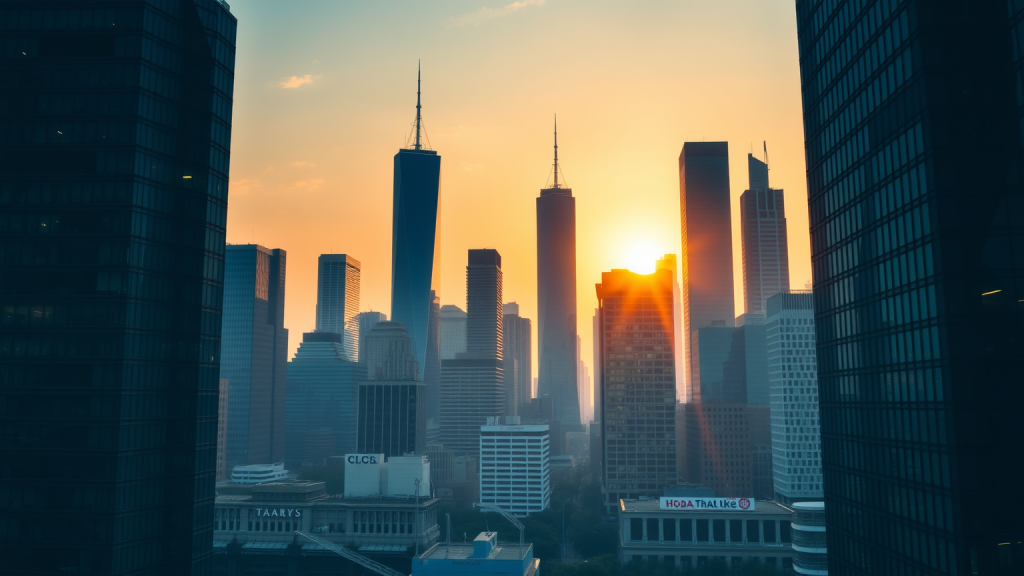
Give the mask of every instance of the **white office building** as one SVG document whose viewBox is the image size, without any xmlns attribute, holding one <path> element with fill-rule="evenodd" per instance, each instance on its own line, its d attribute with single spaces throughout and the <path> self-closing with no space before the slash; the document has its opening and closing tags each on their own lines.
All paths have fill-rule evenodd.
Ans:
<svg viewBox="0 0 1024 576">
<path fill-rule="evenodd" d="M 259 484 L 282 481 L 288 479 L 288 470 L 285 469 L 283 463 L 267 464 L 239 465 L 234 466 L 231 476 L 231 482 L 242 484 Z"/>
<path fill-rule="evenodd" d="M 550 505 L 551 492 L 550 469 L 550 434 L 548 425 L 521 425 L 518 416 L 506 416 L 503 425 L 500 417 L 489 417 L 486 425 L 480 427 L 480 503 L 484 505 L 495 505 L 517 516 L 524 516 L 547 509 Z"/>
<path fill-rule="evenodd" d="M 823 497 L 822 484 L 821 449 L 813 300 L 811 291 L 793 291 L 776 294 L 767 300 L 767 329 L 772 441 L 773 480 L 776 500 L 788 504 L 804 500 L 819 500 Z"/>
</svg>

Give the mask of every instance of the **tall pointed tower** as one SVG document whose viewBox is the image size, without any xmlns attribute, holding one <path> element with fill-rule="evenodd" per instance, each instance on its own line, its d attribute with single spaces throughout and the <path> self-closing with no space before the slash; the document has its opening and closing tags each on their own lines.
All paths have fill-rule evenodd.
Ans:
<svg viewBox="0 0 1024 576">
<path fill-rule="evenodd" d="M 560 182 L 557 149 L 557 124 L 556 120 L 554 138 L 553 187 L 542 189 L 537 202 L 538 326 L 539 350 L 539 375 L 537 397 L 548 395 L 552 398 L 556 418 L 567 432 L 581 430 L 580 410 L 577 385 L 576 347 L 577 343 L 575 199 L 570 188 L 564 186 L 564 177 Z"/>
<path fill-rule="evenodd" d="M 420 75 L 418 70 L 416 117 L 412 143 L 394 156 L 394 178 L 391 313 L 392 321 L 403 323 L 407 328 L 417 362 L 423 368 L 423 377 L 426 387 L 427 419 L 436 419 L 439 415 L 440 358 L 440 253 L 439 218 L 440 188 L 439 184 L 441 157 L 422 142 L 426 138 L 422 129 Z"/>
</svg>

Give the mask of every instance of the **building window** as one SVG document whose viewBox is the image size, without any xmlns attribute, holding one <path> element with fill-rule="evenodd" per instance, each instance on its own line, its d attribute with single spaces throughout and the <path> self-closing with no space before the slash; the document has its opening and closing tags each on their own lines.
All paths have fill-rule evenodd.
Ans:
<svg viewBox="0 0 1024 576">
<path fill-rule="evenodd" d="M 715 542 L 726 542 L 726 533 L 725 520 L 717 520 L 713 520 L 713 533 Z"/>
<path fill-rule="evenodd" d="M 660 541 L 659 532 L 659 523 L 658 519 L 651 518 L 647 520 L 647 540 L 652 541 Z"/>
<path fill-rule="evenodd" d="M 630 519 L 630 537 L 631 541 L 641 541 L 643 538 L 643 523 L 642 519 L 636 518 Z"/>
<path fill-rule="evenodd" d="M 700 542 L 709 542 L 709 528 L 707 519 L 696 519 L 697 541 Z"/>
<path fill-rule="evenodd" d="M 730 534 L 730 541 L 737 543 L 743 541 L 742 530 L 742 520 L 729 520 Z"/>
<path fill-rule="evenodd" d="M 693 524 L 691 519 L 685 518 L 680 520 L 680 540 L 682 541 L 693 542 Z"/>
</svg>

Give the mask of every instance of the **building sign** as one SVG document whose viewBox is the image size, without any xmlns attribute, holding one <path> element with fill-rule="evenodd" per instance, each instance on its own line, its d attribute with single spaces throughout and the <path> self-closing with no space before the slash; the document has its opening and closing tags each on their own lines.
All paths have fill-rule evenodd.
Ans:
<svg viewBox="0 0 1024 576">
<path fill-rule="evenodd" d="M 716 511 L 732 511 L 743 512 L 755 510 L 755 498 L 708 498 L 686 497 L 660 497 L 660 510 L 680 510 L 695 511 L 699 510 Z"/>
<path fill-rule="evenodd" d="M 375 454 L 349 454 L 347 457 L 347 463 L 352 464 L 377 464 L 378 462 L 379 455 Z"/>
<path fill-rule="evenodd" d="M 255 508 L 257 517 L 273 517 L 296 518 L 300 518 L 302 515 L 302 509 L 281 509 Z"/>
</svg>

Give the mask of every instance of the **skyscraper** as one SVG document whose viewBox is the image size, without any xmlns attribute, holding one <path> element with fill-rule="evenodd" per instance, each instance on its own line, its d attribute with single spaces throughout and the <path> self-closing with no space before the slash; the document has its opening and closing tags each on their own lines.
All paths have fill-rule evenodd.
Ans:
<svg viewBox="0 0 1024 576">
<path fill-rule="evenodd" d="M 358 361 L 359 327 L 358 315 L 360 295 L 360 262 L 345 254 L 321 254 L 318 259 L 318 275 L 316 317 L 316 331 L 341 333 L 343 348 L 349 361 Z"/>
<path fill-rule="evenodd" d="M 466 353 L 483 355 L 501 360 L 503 356 L 503 336 L 502 323 L 504 314 L 502 294 L 503 282 L 500 253 L 492 249 L 470 249 L 468 255 L 467 278 L 467 308 Z"/>
<path fill-rule="evenodd" d="M 426 450 L 426 417 L 424 400 L 425 386 L 420 379 L 411 341 L 403 324 L 395 322 L 382 322 L 375 327 L 367 341 L 368 371 L 367 380 L 359 383 L 358 392 L 358 411 L 357 452 L 364 454 L 383 454 L 387 457 L 404 455 L 408 453 L 424 454 Z"/>
<path fill-rule="evenodd" d="M 504 368 L 501 345 L 502 337 L 502 279 L 500 254 L 494 249 L 469 250 L 467 272 L 467 353 L 456 354 L 456 359 L 442 360 L 441 395 L 441 440 L 446 447 L 460 454 L 475 454 L 479 448 L 480 427 L 486 423 L 488 417 L 504 415 L 506 403 Z"/>
<path fill-rule="evenodd" d="M 675 358 L 680 359 L 684 358 L 683 349 L 683 334 L 684 330 L 682 322 L 681 291 L 678 279 L 678 268 L 676 254 L 665 254 L 662 259 L 656 260 L 656 269 L 666 269 L 671 272 L 673 280 L 673 314 L 674 336 L 674 350 Z M 676 381 L 677 399 L 682 400 L 686 397 L 685 390 L 685 377 L 683 368 L 676 371 Z"/>
<path fill-rule="evenodd" d="M 750 314 L 765 314 L 765 301 L 770 297 L 789 288 L 788 243 L 783 190 L 768 188 L 768 166 L 748 153 L 749 188 L 740 197 L 742 260 L 744 299 L 744 312 Z"/>
<path fill-rule="evenodd" d="M 537 397 L 549 395 L 554 402 L 555 416 L 568 430 L 578 430 L 581 422 L 577 387 L 576 362 L 577 317 L 576 304 L 576 241 L 575 200 L 570 189 L 560 183 L 557 156 L 557 129 L 555 130 L 554 179 L 552 188 L 542 189 L 537 201 L 538 331 L 539 376 L 537 390 Z"/>
<path fill-rule="evenodd" d="M 768 300 L 768 359 L 769 367 L 773 463 L 773 480 L 776 499 L 787 504 L 802 500 L 814 500 L 822 498 L 821 445 L 814 324 L 813 295 L 808 290 L 776 294 Z"/>
<path fill-rule="evenodd" d="M 1024 246 L 1024 184 L 1019 75 L 1024 59 L 1020 50 L 1022 4 L 955 0 L 928 2 L 863 1 L 842 3 L 803 0 L 796 3 L 804 112 L 825 507 L 830 575 L 835 576 L 888 573 L 1005 575 L 1022 573 L 1024 500 L 1013 497 L 993 506 L 994 495 L 1016 494 L 1024 484 L 1024 467 L 1016 455 L 1024 453 L 1024 387 L 1019 385 L 1024 335 L 1024 265 L 1019 247 Z"/>
<path fill-rule="evenodd" d="M 506 415 L 518 415 L 521 406 L 529 403 L 532 396 L 531 384 L 532 372 L 532 333 L 531 320 L 520 316 L 519 305 L 514 302 L 504 304 L 503 331 L 504 352 L 503 356 L 506 392 Z"/>
<path fill-rule="evenodd" d="M 404 324 L 408 330 L 417 362 L 421 368 L 427 391 L 427 418 L 437 418 L 439 414 L 440 326 L 440 237 L 439 222 L 441 157 L 423 143 L 419 81 L 418 75 L 415 135 L 411 147 L 400 150 L 394 157 L 391 319 Z"/>
<path fill-rule="evenodd" d="M 597 285 L 599 312 L 602 381 L 604 388 L 602 393 L 601 438 L 604 443 L 602 485 L 606 508 L 617 509 L 618 499 L 662 495 L 663 488 L 677 484 L 675 412 L 675 368 L 673 330 L 673 295 L 671 272 L 662 268 L 649 275 L 641 275 L 625 270 L 614 270 L 602 274 L 602 283 Z"/>
<path fill-rule="evenodd" d="M 696 329 L 714 325 L 733 326 L 735 315 L 733 289 L 732 244 L 728 152 L 728 142 L 686 142 L 679 157 L 682 256 L 681 260 L 682 292 L 682 315 L 686 361 L 684 372 L 687 378 L 686 402 L 692 401 L 694 370 L 691 360 L 692 352 L 691 336 Z"/>
<path fill-rule="evenodd" d="M 366 337 L 375 326 L 381 322 L 387 321 L 387 315 L 379 312 L 371 311 L 358 313 L 356 317 L 359 329 L 359 361 L 363 363 L 363 355 L 366 348 Z"/>
<path fill-rule="evenodd" d="M 296 353 L 287 366 L 288 381 L 286 423 L 286 463 L 295 470 L 312 454 L 319 458 L 334 455 L 342 455 L 356 451 L 357 384 L 366 378 L 367 364 L 352 361 L 346 350 L 343 336 L 339 332 L 305 332 Z M 326 444 L 329 448 L 323 449 L 316 444 Z M 320 463 L 315 458 L 312 463 Z"/>
<path fill-rule="evenodd" d="M 218 410 L 217 431 L 216 466 L 216 481 L 223 481 L 228 478 L 226 462 L 227 442 L 227 424 L 229 389 L 229 381 L 225 378 L 219 378 Z"/>
<path fill-rule="evenodd" d="M 283 249 L 270 249 L 254 244 L 226 246 L 224 304 L 220 377 L 228 378 L 230 387 L 228 423 L 227 466 L 229 470 L 239 464 L 263 464 L 277 462 L 285 457 L 285 425 L 288 333 L 283 324 L 285 296 L 286 254 Z"/>
<path fill-rule="evenodd" d="M 156 3 L 111 4 L 35 0 L 0 5 L 5 50 L 0 63 L 0 239 L 5 255 L 0 262 L 0 489 L 0 571 L 7 575 L 68 573 L 177 575 L 211 573 L 220 336 L 236 20 L 224 3 L 204 0 L 174 2 L 174 17 L 166 17 Z M 141 49 L 143 39 L 160 45 L 159 53 Z"/>
<path fill-rule="evenodd" d="M 466 330 L 467 314 L 462 309 L 454 305 L 443 305 L 440 310 L 440 351 L 441 359 L 453 359 L 457 354 L 466 352 L 466 343 L 467 339 Z"/>
</svg>

